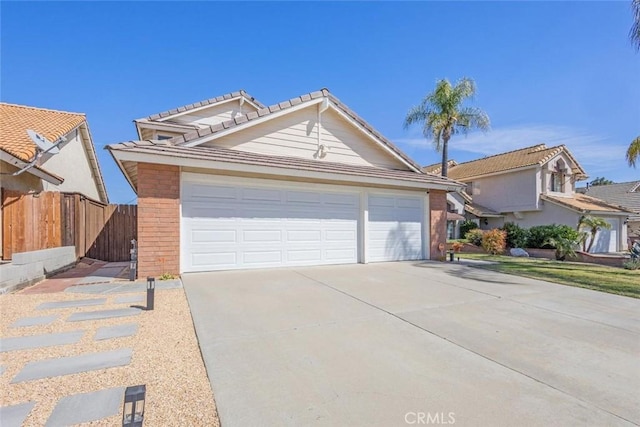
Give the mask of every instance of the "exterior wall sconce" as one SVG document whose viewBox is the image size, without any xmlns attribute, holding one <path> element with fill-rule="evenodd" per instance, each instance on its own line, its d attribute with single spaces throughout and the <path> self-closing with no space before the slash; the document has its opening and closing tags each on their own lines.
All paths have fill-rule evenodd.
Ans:
<svg viewBox="0 0 640 427">
<path fill-rule="evenodd" d="M 127 387 L 125 391 L 122 426 L 125 427 L 143 427 L 144 410 L 145 404 L 146 385 L 135 386 Z"/>
<path fill-rule="evenodd" d="M 147 295 L 146 310 L 153 310 L 154 308 L 154 304 L 155 282 L 155 278 L 153 277 L 147 277 Z"/>
</svg>

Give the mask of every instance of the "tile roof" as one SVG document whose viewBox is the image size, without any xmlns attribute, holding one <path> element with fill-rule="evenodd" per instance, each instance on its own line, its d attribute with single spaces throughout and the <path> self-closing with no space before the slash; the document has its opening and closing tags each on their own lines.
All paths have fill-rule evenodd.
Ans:
<svg viewBox="0 0 640 427">
<path fill-rule="evenodd" d="M 411 166 L 417 170 L 421 170 L 421 167 L 411 159 L 397 147 L 352 110 L 344 104 L 327 89 L 323 89 L 296 97 L 261 109 L 255 112 L 237 116 L 236 118 L 181 135 L 168 140 L 171 143 L 179 146 L 184 145 L 199 139 L 231 128 L 240 127 L 244 124 L 276 112 L 283 111 L 296 106 L 319 98 L 326 97 L 340 110 L 347 115 L 374 136 Z"/>
<path fill-rule="evenodd" d="M 4 103 L 0 103 L 0 149 L 25 162 L 31 161 L 36 153 L 36 146 L 27 134 L 27 129 L 31 129 L 44 136 L 52 142 L 76 128 L 87 119 L 84 114 L 59 111 L 26 106 Z"/>
<path fill-rule="evenodd" d="M 215 104 L 219 102 L 236 98 L 243 97 L 249 100 L 255 104 L 260 108 L 265 108 L 265 106 L 260 102 L 245 91 L 241 89 L 241 90 L 229 93 L 212 98 L 166 111 L 149 116 L 145 119 L 152 120 L 157 120 L 194 109 Z"/>
<path fill-rule="evenodd" d="M 481 217 L 502 217 L 504 216 L 490 209 L 475 203 L 470 202 L 470 203 L 465 204 L 465 211 L 466 211 L 476 216 Z"/>
<path fill-rule="evenodd" d="M 630 213 L 629 211 L 619 206 L 614 205 L 593 197 L 578 193 L 571 197 L 565 197 L 553 196 L 545 194 L 541 195 L 541 198 L 572 209 L 582 213 L 597 212 L 626 213 Z"/>
<path fill-rule="evenodd" d="M 588 195 L 603 200 L 614 205 L 621 206 L 638 214 L 640 214 L 640 181 L 632 181 L 629 182 L 606 185 L 591 186 L 583 191 Z"/>
<path fill-rule="evenodd" d="M 425 166 L 422 168 L 423 172 L 435 174 L 441 174 L 442 168 L 441 169 L 442 163 L 440 162 L 438 163 Z M 451 159 L 449 160 L 448 161 L 448 165 L 449 169 L 459 164 L 455 161 L 456 160 Z"/>
<path fill-rule="evenodd" d="M 178 158 L 207 160 L 258 166 L 268 166 L 288 169 L 327 173 L 392 179 L 400 181 L 437 184 L 455 187 L 462 185 L 449 179 L 429 174 L 400 170 L 392 170 L 375 167 L 353 165 L 281 156 L 271 156 L 218 147 L 182 147 L 173 145 L 167 140 L 160 141 L 134 141 L 109 145 L 105 148 L 111 151 L 124 151 L 151 154 L 158 154 Z"/>
<path fill-rule="evenodd" d="M 544 144 L 540 144 L 533 146 L 524 148 L 504 153 L 497 154 L 480 159 L 458 164 L 450 169 L 448 174 L 450 178 L 458 180 L 463 180 L 492 173 L 503 172 L 528 166 L 543 165 L 560 153 L 564 152 L 575 164 L 574 171 L 579 177 L 586 177 L 586 173 L 564 145 L 552 147 L 548 147 Z"/>
</svg>

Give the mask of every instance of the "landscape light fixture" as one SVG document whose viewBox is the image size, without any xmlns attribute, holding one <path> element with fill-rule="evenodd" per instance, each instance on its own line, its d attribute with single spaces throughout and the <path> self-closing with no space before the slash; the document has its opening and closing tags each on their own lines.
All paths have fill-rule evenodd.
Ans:
<svg viewBox="0 0 640 427">
<path fill-rule="evenodd" d="M 122 426 L 125 427 L 142 427 L 143 425 L 145 403 L 146 385 L 140 385 L 134 386 L 127 387 L 125 391 Z"/>
<path fill-rule="evenodd" d="M 153 310 L 154 308 L 154 302 L 155 282 L 155 278 L 153 277 L 147 277 L 147 297 L 146 310 Z"/>
</svg>

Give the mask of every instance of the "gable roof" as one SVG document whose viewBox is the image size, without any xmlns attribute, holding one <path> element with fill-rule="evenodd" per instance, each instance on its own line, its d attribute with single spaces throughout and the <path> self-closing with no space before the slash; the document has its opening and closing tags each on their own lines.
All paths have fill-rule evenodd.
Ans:
<svg viewBox="0 0 640 427">
<path fill-rule="evenodd" d="M 441 174 L 442 170 L 442 163 L 440 162 L 438 163 L 437 163 L 425 166 L 422 168 L 423 172 L 434 174 Z M 449 160 L 448 161 L 448 166 L 450 170 L 453 167 L 458 165 L 458 164 L 455 160 L 451 159 Z"/>
<path fill-rule="evenodd" d="M 0 103 L 0 149 L 25 162 L 30 162 L 36 154 L 37 148 L 27 133 L 26 129 L 32 129 L 53 142 L 76 128 L 86 120 L 84 114 L 59 111 L 5 103 Z"/>
<path fill-rule="evenodd" d="M 325 98 L 340 112 L 355 122 L 365 132 L 378 141 L 385 147 L 391 151 L 405 163 L 416 171 L 421 171 L 421 167 L 352 110 L 344 104 L 327 89 L 323 89 L 296 97 L 270 106 L 262 108 L 257 111 L 237 116 L 236 118 L 212 125 L 172 138 L 168 140 L 171 144 L 182 146 L 190 146 L 197 145 L 202 138 L 212 139 L 223 132 L 227 134 L 243 128 L 253 124 L 258 120 L 264 120 L 277 113 L 293 111 L 304 107 L 304 104 L 315 104 Z"/>
<path fill-rule="evenodd" d="M 584 194 L 603 200 L 611 204 L 621 206 L 634 212 L 640 215 L 640 181 L 630 181 L 632 182 L 618 183 L 606 185 L 591 186 L 585 189 L 579 189 L 584 190 Z"/>
<path fill-rule="evenodd" d="M 164 119 L 174 115 L 186 112 L 191 110 L 216 104 L 220 102 L 243 97 L 251 102 L 260 108 L 265 108 L 265 106 L 260 102 L 245 91 L 241 89 L 241 90 L 229 93 L 194 103 L 155 114 L 146 117 L 146 120 L 152 120 L 152 121 Z"/>
<path fill-rule="evenodd" d="M 109 145 L 105 148 L 109 150 L 135 189 L 136 185 L 135 177 L 128 173 L 121 162 L 135 162 L 135 154 L 158 155 L 165 156 L 167 162 L 178 163 L 193 167 L 198 167 L 197 161 L 221 164 L 247 165 L 253 167 L 252 171 L 257 172 L 259 167 L 282 169 L 289 172 L 280 173 L 291 177 L 297 171 L 316 172 L 323 175 L 325 179 L 337 181 L 344 180 L 346 176 L 352 179 L 377 179 L 396 182 L 408 186 L 412 183 L 421 188 L 459 188 L 463 185 L 444 177 L 412 171 L 383 169 L 371 166 L 362 166 L 328 162 L 289 157 L 265 155 L 219 147 L 182 147 L 171 144 L 168 139 L 159 141 L 134 141 Z"/>
<path fill-rule="evenodd" d="M 582 213 L 589 213 L 594 212 L 616 214 L 627 214 L 631 212 L 619 206 L 614 205 L 593 197 L 578 193 L 571 197 L 561 197 L 542 194 L 540 198 Z"/>
<path fill-rule="evenodd" d="M 541 166 L 549 161 L 561 153 L 566 154 L 574 164 L 573 172 L 580 178 L 587 178 L 586 173 L 564 145 L 552 147 L 548 147 L 544 143 L 490 156 L 484 158 L 458 164 L 450 169 L 448 174 L 451 179 L 462 180 L 478 177 L 485 175 L 503 172 L 530 166 Z"/>
<path fill-rule="evenodd" d="M 27 129 L 31 129 L 44 136 L 50 141 L 54 142 L 75 129 L 79 129 L 91 168 L 96 179 L 96 183 L 101 200 L 108 203 L 108 197 L 95 150 L 86 119 L 85 114 L 68 112 L 6 103 L 0 103 L 0 149 L 19 161 L 15 166 L 23 167 L 34 160 L 38 149 L 27 133 Z M 32 167 L 43 173 L 38 176 L 56 184 L 62 183 L 65 179 L 47 171 L 38 164 Z M 54 179 L 50 181 L 46 176 Z"/>
</svg>

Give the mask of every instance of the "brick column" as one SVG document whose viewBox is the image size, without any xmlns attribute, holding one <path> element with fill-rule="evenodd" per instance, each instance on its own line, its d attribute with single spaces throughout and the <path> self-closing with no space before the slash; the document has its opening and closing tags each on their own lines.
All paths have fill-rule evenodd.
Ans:
<svg viewBox="0 0 640 427">
<path fill-rule="evenodd" d="M 430 216 L 430 231 L 431 235 L 430 246 L 430 259 L 437 260 L 443 255 L 438 248 L 441 242 L 446 248 L 446 239 L 447 207 L 446 192 L 442 191 L 430 190 L 429 194 Z"/>
<path fill-rule="evenodd" d="M 166 272 L 177 276 L 180 269 L 180 215 L 179 211 L 180 201 L 180 172 L 179 167 L 144 163 L 138 163 L 138 277 L 159 276 Z"/>
</svg>

